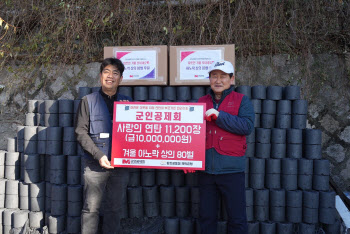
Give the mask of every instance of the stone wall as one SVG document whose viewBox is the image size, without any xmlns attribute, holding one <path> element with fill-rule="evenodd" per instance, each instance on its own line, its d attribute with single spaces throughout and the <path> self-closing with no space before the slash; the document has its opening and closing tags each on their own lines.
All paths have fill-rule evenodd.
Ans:
<svg viewBox="0 0 350 234">
<path fill-rule="evenodd" d="M 263 56 L 257 57 L 237 58 L 236 85 L 278 85 L 282 86 L 293 85 L 301 85 L 302 98 L 309 101 L 308 128 L 314 128 L 321 129 L 323 133 L 323 157 L 330 160 L 332 179 L 344 190 L 350 190 L 350 85 L 350 55 L 319 54 L 315 55 L 292 57 L 288 55 Z M 5 70 L 0 71 L 0 149 L 6 149 L 7 138 L 16 136 L 16 125 L 24 125 L 24 115 L 26 111 L 26 101 L 34 99 L 76 99 L 78 87 L 87 86 L 93 87 L 99 85 L 98 73 L 99 69 L 99 63 L 91 63 L 83 66 L 52 65 L 51 67 L 31 68 L 25 68 L 17 66 L 9 67 Z"/>
</svg>

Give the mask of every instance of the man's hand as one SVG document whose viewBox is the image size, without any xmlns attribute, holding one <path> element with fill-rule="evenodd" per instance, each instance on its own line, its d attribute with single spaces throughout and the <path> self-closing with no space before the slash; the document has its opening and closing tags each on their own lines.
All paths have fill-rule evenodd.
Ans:
<svg viewBox="0 0 350 234">
<path fill-rule="evenodd" d="M 113 168 L 115 167 L 111 166 L 110 161 L 109 161 L 107 156 L 105 154 L 99 161 L 100 166 L 107 169 L 115 169 Z"/>
<path fill-rule="evenodd" d="M 120 100 L 120 102 L 129 102 L 129 100 Z"/>
<path fill-rule="evenodd" d="M 196 171 L 194 170 L 184 170 L 186 169 L 183 170 L 185 174 L 190 173 L 194 173 Z"/>
<path fill-rule="evenodd" d="M 208 110 L 207 110 L 205 114 L 205 119 L 208 121 L 213 121 L 211 120 L 215 121 L 218 117 L 219 113 L 216 109 L 212 108 Z"/>
</svg>

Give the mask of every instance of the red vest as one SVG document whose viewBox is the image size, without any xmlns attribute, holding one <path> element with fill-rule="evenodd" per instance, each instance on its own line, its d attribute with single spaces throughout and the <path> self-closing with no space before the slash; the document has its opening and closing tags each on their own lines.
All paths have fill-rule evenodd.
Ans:
<svg viewBox="0 0 350 234">
<path fill-rule="evenodd" d="M 247 148 L 245 135 L 239 135 L 232 133 L 220 128 L 216 125 L 215 121 L 206 121 L 206 149 L 215 148 L 218 153 L 222 155 L 235 156 L 239 157 L 245 155 L 246 148 Z M 239 109 L 243 95 L 239 93 L 233 91 L 224 98 L 217 111 L 224 111 L 232 115 L 238 115 Z M 197 101 L 200 103 L 206 103 L 207 110 L 213 108 L 213 102 L 212 98 L 209 94 L 202 97 Z"/>
</svg>

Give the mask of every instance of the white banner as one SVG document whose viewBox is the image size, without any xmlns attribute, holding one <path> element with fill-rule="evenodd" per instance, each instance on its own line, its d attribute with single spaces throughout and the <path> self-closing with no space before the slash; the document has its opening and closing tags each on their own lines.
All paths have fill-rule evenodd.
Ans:
<svg viewBox="0 0 350 234">
<path fill-rule="evenodd" d="M 157 50 L 128 51 L 119 51 L 115 50 L 114 52 L 115 58 L 119 59 L 124 63 L 125 69 L 123 75 L 123 79 L 129 80 L 146 79 L 156 79 L 157 75 Z"/>
<path fill-rule="evenodd" d="M 180 64 L 180 70 L 179 74 L 180 80 L 189 80 L 204 79 L 209 78 L 208 70 L 210 66 L 214 61 L 223 59 L 223 55 L 221 50 L 192 50 L 190 51 L 180 51 L 180 57 L 181 61 Z"/>
</svg>

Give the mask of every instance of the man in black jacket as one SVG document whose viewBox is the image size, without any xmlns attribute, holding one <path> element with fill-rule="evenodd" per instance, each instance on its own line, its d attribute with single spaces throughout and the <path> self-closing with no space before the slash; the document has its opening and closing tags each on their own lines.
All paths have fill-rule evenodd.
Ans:
<svg viewBox="0 0 350 234">
<path fill-rule="evenodd" d="M 126 192 L 129 174 L 126 168 L 118 168 L 114 169 L 110 162 L 111 158 L 111 148 L 113 108 L 115 101 L 131 101 L 131 98 L 117 93 L 117 89 L 123 77 L 124 66 L 119 59 L 109 58 L 102 62 L 99 75 L 101 84 L 101 89 L 84 97 L 81 101 L 76 115 L 75 128 L 76 137 L 81 146 L 84 151 L 83 161 L 84 167 L 84 179 L 83 206 L 81 220 L 81 229 L 82 233 L 98 233 L 99 213 L 103 196 L 106 200 L 107 204 L 104 208 L 103 233 L 120 233 L 120 215 L 126 199 Z"/>
</svg>

